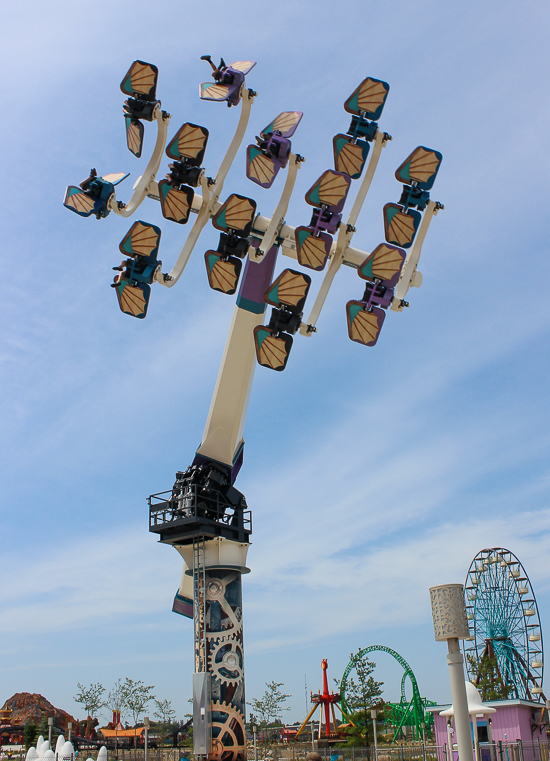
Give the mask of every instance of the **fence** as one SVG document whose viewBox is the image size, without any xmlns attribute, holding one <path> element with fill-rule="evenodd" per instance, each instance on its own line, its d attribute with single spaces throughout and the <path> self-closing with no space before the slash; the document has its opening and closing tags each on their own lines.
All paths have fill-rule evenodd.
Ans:
<svg viewBox="0 0 550 761">
<path fill-rule="evenodd" d="M 377 754 L 371 746 L 365 748 L 341 746 L 314 748 L 324 761 L 459 761 L 457 750 L 454 751 L 451 758 L 446 746 L 420 745 L 401 745 L 379 746 Z M 498 742 L 490 744 L 486 743 L 480 744 L 480 754 L 479 761 L 550 761 L 550 756 L 548 743 L 539 741 L 532 743 L 524 743 L 518 741 L 511 743 Z M 265 745 L 258 743 L 257 750 L 257 761 L 303 761 L 312 748 L 310 743 L 292 743 L 281 745 Z M 156 749 L 152 748 L 147 750 L 147 761 L 194 761 L 192 750 L 187 748 L 171 749 Z M 113 749 L 108 751 L 108 761 L 145 761 L 144 749 L 120 749 L 116 753 Z M 25 761 L 26 753 L 22 751 L 10 751 L 8 746 L 3 747 L 4 758 L 0 761 Z M 77 761 L 97 761 L 98 749 L 89 750 L 81 749 L 78 754 Z M 255 761 L 253 742 L 249 741 L 247 745 L 247 761 Z"/>
<path fill-rule="evenodd" d="M 194 757 L 190 748 L 172 748 L 160 749 L 150 748 L 147 752 L 147 761 L 194 761 Z M 144 749 L 123 749 L 119 748 L 117 752 L 113 749 L 108 749 L 108 761 L 145 761 L 144 753 Z M 4 746 L 2 750 L 4 754 L 5 758 L 0 761 L 25 761 L 26 755 L 25 751 L 13 752 L 9 750 L 9 746 Z M 99 749 L 96 748 L 88 750 L 81 748 L 78 752 L 77 761 L 87 761 L 88 758 L 97 761 Z M 40 758 L 35 761 L 43 761 Z"/>
<path fill-rule="evenodd" d="M 379 746 L 377 754 L 372 747 L 359 748 L 338 746 L 330 748 L 314 748 L 323 760 L 330 761 L 459 761 L 456 749 L 450 755 L 446 745 L 393 745 L 389 746 Z M 498 742 L 490 744 L 486 743 L 480 744 L 479 761 L 550 761 L 550 754 L 548 744 L 544 742 L 524 743 L 518 741 L 513 743 Z M 258 743 L 257 756 L 259 761 L 303 761 L 312 748 L 310 744 L 290 744 L 282 746 L 268 746 L 264 756 L 264 746 Z M 255 761 L 253 743 L 247 745 L 247 761 Z"/>
<path fill-rule="evenodd" d="M 445 750 L 445 746 L 425 745 L 406 746 L 402 745 L 393 745 L 391 746 L 379 746 L 377 758 L 373 747 L 351 747 L 343 746 L 314 748 L 316 752 L 326 761 L 447 761 Z M 282 746 L 269 746 L 265 755 L 263 745 L 258 745 L 258 761 L 303 761 L 308 753 L 312 751 L 311 744 L 290 744 Z M 255 757 L 253 745 L 249 743 L 247 750 L 248 761 L 254 761 Z M 494 761 L 507 761 L 506 759 L 495 759 Z M 517 761 L 514 759 L 509 759 L 509 761 Z"/>
</svg>

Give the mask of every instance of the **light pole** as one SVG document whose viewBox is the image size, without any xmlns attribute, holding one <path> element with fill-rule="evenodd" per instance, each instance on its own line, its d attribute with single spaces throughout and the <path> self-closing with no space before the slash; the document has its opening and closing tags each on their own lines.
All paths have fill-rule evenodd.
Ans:
<svg viewBox="0 0 550 761">
<path fill-rule="evenodd" d="M 149 726 L 150 722 L 149 717 L 144 717 L 144 721 L 143 719 L 144 725 L 144 761 L 147 761 L 148 743 L 148 734 Z"/>
<path fill-rule="evenodd" d="M 258 761 L 257 744 L 257 732 L 258 728 L 257 725 L 254 725 L 253 728 L 254 749 L 254 761 Z"/>
<path fill-rule="evenodd" d="M 459 639 L 466 639 L 470 636 L 464 600 L 463 584 L 446 584 L 430 588 L 430 595 L 435 637 L 436 641 L 447 641 L 448 647 L 447 663 L 448 663 L 459 757 L 461 761 L 473 761 L 469 713 L 463 665 L 463 658 L 459 645 Z"/>
<path fill-rule="evenodd" d="M 452 726 L 452 721 L 450 717 L 446 720 L 447 738 L 447 749 L 448 747 L 447 761 L 453 761 L 453 739 L 452 735 L 453 731 Z"/>
<path fill-rule="evenodd" d="M 373 728 L 374 746 L 374 761 L 377 761 L 378 756 L 377 735 L 376 721 L 377 713 L 377 708 L 371 708 L 371 716 Z"/>
<path fill-rule="evenodd" d="M 71 739 L 72 727 L 72 722 L 68 722 L 68 740 L 70 743 Z"/>
<path fill-rule="evenodd" d="M 51 748 L 52 737 L 53 721 L 53 717 L 48 717 L 48 737 L 50 748 Z"/>
<path fill-rule="evenodd" d="M 425 722 L 421 722 L 422 733 L 422 737 L 423 757 L 423 761 L 426 761 L 426 739 L 425 732 L 426 726 Z"/>
</svg>

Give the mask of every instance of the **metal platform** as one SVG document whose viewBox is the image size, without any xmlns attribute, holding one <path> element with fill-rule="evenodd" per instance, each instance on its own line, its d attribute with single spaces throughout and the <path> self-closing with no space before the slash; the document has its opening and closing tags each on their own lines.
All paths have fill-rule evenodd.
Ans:
<svg viewBox="0 0 550 761">
<path fill-rule="evenodd" d="M 181 474 L 172 490 L 151 495 L 148 499 L 150 531 L 159 535 L 160 542 L 171 544 L 191 544 L 196 536 L 208 538 L 220 537 L 243 543 L 248 543 L 252 532 L 251 511 L 247 509 L 245 497 L 232 486 L 229 490 L 207 489 L 202 485 L 192 482 L 191 478 Z"/>
</svg>

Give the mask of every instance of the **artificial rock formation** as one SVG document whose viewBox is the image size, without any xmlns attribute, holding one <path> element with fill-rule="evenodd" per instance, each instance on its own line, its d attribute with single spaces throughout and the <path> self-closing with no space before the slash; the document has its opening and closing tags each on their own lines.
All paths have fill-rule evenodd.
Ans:
<svg viewBox="0 0 550 761">
<path fill-rule="evenodd" d="M 15 694 L 4 703 L 3 710 L 8 709 L 12 711 L 11 716 L 12 725 L 21 725 L 25 726 L 30 723 L 39 725 L 43 717 L 54 717 L 54 726 L 64 733 L 68 732 L 68 722 L 72 722 L 75 726 L 75 719 L 69 714 L 63 710 L 55 708 L 46 698 L 39 694 L 33 694 L 24 692 Z"/>
</svg>

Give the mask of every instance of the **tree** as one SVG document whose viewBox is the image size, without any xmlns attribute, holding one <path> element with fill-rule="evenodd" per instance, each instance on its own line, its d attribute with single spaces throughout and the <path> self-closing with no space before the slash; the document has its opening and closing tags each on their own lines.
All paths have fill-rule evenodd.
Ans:
<svg viewBox="0 0 550 761">
<path fill-rule="evenodd" d="M 261 699 L 254 698 L 249 705 L 258 713 L 260 720 L 260 725 L 265 729 L 269 724 L 281 719 L 282 711 L 290 710 L 290 707 L 286 707 L 282 705 L 290 696 L 281 692 L 279 688 L 283 686 L 283 683 L 277 683 L 273 681 L 270 683 L 266 683 L 266 689 Z M 264 736 L 264 745 L 265 743 L 265 734 Z"/>
<path fill-rule="evenodd" d="M 106 705 L 103 695 L 105 692 L 105 688 L 100 683 L 90 684 L 88 688 L 79 683 L 77 683 L 78 693 L 73 699 L 78 703 L 82 704 L 87 716 L 90 716 L 92 719 L 96 717 L 99 710 Z"/>
<path fill-rule="evenodd" d="M 486 651 L 479 662 L 473 655 L 466 655 L 472 674 L 475 678 L 475 684 L 481 695 L 482 701 L 507 699 L 513 687 L 505 684 L 500 673 L 496 656 L 493 651 L 492 655 Z"/>
<path fill-rule="evenodd" d="M 259 725 L 258 719 L 257 718 L 254 713 L 250 712 L 249 717 L 248 723 L 250 727 L 250 730 L 253 731 L 253 727 Z"/>
<path fill-rule="evenodd" d="M 150 701 L 155 700 L 155 696 L 151 692 L 155 686 L 147 686 L 140 680 L 136 681 L 126 678 L 122 688 L 124 699 L 124 704 L 133 716 L 134 725 L 138 724 L 139 716 L 143 714 L 147 705 Z"/>
<path fill-rule="evenodd" d="M 48 740 L 50 733 L 50 728 L 47 715 L 42 715 L 41 719 L 36 732 L 37 737 L 42 735 L 44 739 Z M 52 743 L 52 749 L 55 748 L 55 743 L 57 739 L 61 732 L 53 724 L 51 733 Z"/>
<path fill-rule="evenodd" d="M 154 700 L 157 709 L 154 713 L 154 716 L 158 718 L 160 723 L 167 724 L 171 725 L 175 723 L 176 713 L 173 709 L 170 701 L 166 699 L 162 701 L 155 699 Z"/>
<path fill-rule="evenodd" d="M 361 656 L 361 649 L 355 654 L 351 653 L 350 660 L 354 660 L 354 665 L 357 678 L 357 682 L 352 678 L 347 680 L 345 696 L 348 707 L 352 713 L 351 720 L 357 720 L 364 729 L 364 741 L 368 744 L 369 734 L 369 728 L 372 723 L 370 715 L 370 709 L 376 706 L 381 700 L 383 682 L 375 680 L 371 675 L 376 666 L 375 662 L 368 660 L 365 656 Z M 355 743 L 357 731 L 351 730 L 348 734 L 350 740 Z"/>
<path fill-rule="evenodd" d="M 166 742 L 167 737 L 176 727 L 176 713 L 172 708 L 171 701 L 167 700 L 160 701 L 153 699 L 157 708 L 153 715 L 158 719 L 158 723 L 155 723 L 155 729 L 158 730 L 162 737 L 162 741 Z"/>
<path fill-rule="evenodd" d="M 105 704 L 112 711 L 120 711 L 122 716 L 127 708 L 124 686 L 120 678 L 115 683 L 113 687 L 109 692 Z"/>
<path fill-rule="evenodd" d="M 25 726 L 23 734 L 24 739 L 25 749 L 27 750 L 34 745 L 36 740 L 38 736 L 38 730 L 37 725 L 31 722 Z"/>
</svg>

